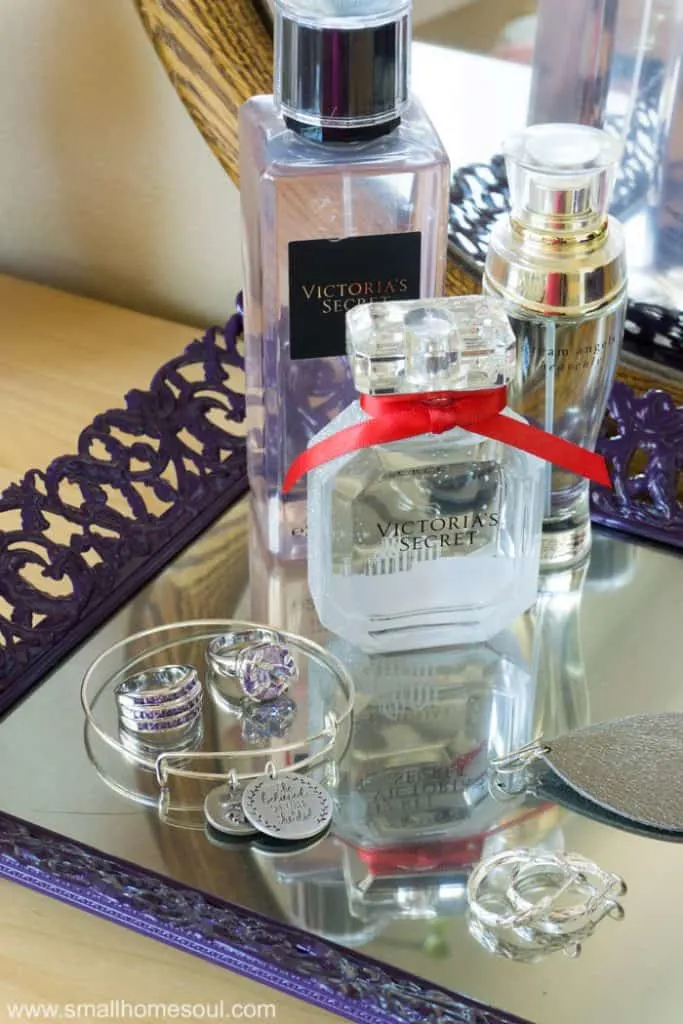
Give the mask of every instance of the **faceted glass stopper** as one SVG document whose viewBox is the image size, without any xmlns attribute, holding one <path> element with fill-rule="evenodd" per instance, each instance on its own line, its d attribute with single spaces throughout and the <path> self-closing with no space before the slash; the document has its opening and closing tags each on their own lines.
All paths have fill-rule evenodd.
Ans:
<svg viewBox="0 0 683 1024">
<path fill-rule="evenodd" d="M 459 296 L 455 298 L 366 304 L 355 307 L 347 315 L 347 349 L 358 391 L 365 394 L 384 395 L 476 390 L 504 385 L 515 373 L 515 338 L 501 301 L 493 297 L 479 296 Z"/>
<path fill-rule="evenodd" d="M 291 682 L 298 677 L 298 670 L 294 659 L 286 646 L 278 644 L 262 644 L 249 647 L 240 654 L 238 673 L 242 690 L 247 697 L 256 702 L 275 700 L 286 692 Z"/>
</svg>

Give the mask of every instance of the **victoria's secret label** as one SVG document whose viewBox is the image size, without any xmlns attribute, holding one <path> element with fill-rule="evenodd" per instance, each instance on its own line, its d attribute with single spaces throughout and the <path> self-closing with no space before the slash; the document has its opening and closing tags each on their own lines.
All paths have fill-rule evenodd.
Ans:
<svg viewBox="0 0 683 1024">
<path fill-rule="evenodd" d="M 500 519 L 498 511 L 480 511 L 457 516 L 432 516 L 421 519 L 396 522 L 377 522 L 377 529 L 382 541 L 392 541 L 397 551 L 433 550 L 460 547 L 472 547 L 482 532 L 499 526 Z"/>
<path fill-rule="evenodd" d="M 296 241 L 289 244 L 290 356 L 295 360 L 345 355 L 346 349 L 345 314 L 359 304 L 383 301 L 420 299 L 421 233 L 416 232 L 376 236 L 364 236 L 333 240 Z"/>
</svg>

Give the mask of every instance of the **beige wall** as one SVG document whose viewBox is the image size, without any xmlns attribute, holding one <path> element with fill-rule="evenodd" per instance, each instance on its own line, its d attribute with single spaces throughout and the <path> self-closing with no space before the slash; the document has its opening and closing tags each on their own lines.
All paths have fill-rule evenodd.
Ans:
<svg viewBox="0 0 683 1024">
<path fill-rule="evenodd" d="M 145 311 L 192 323 L 216 322 L 229 315 L 239 283 L 238 194 L 206 147 L 167 80 L 138 19 L 132 0 L 0 0 L 0 270 Z"/>
</svg>

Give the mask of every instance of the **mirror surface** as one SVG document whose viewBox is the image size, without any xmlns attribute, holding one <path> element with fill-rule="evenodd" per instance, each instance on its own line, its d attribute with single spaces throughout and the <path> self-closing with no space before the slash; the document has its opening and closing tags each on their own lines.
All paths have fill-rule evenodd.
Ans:
<svg viewBox="0 0 683 1024">
<path fill-rule="evenodd" d="M 610 1016 L 624 1024 L 676 1020 L 683 1000 L 683 981 L 677 959 L 683 932 L 676 908 L 683 900 L 680 847 L 622 832 L 549 806 L 497 804 L 490 799 L 484 779 L 487 758 L 542 733 L 549 737 L 585 723 L 646 711 L 683 710 L 677 642 L 683 581 L 679 556 L 637 545 L 612 534 L 596 532 L 590 566 L 546 578 L 536 608 L 487 647 L 433 651 L 368 660 L 325 635 L 312 610 L 302 564 L 277 565 L 264 555 L 258 537 L 252 534 L 246 498 L 184 553 L 0 723 L 0 766 L 3 810 L 220 897 L 335 940 L 448 987 L 544 1024 L 568 1024 Z M 315 639 L 343 656 L 358 687 L 353 739 L 340 765 L 324 767 L 323 776 L 337 803 L 332 832 L 315 846 L 283 854 L 256 843 L 235 846 L 210 841 L 182 793 L 158 809 L 153 773 L 127 765 L 126 786 L 152 802 L 142 803 L 113 790 L 88 755 L 79 692 L 86 667 L 109 646 L 132 633 L 177 621 L 234 617 L 265 622 Z M 483 854 L 520 845 L 579 852 L 626 879 L 625 921 L 603 921 L 577 961 L 555 954 L 530 967 L 486 954 L 469 934 L 465 917 L 465 885 L 472 866 Z M 238 718 L 207 703 L 205 726 L 221 743 L 232 744 L 242 728 Z M 299 730 L 320 720 L 312 696 L 298 705 Z"/>
</svg>

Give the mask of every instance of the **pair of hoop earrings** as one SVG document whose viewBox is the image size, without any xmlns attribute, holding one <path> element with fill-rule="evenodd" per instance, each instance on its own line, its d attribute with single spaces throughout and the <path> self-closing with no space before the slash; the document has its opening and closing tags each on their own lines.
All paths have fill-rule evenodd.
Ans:
<svg viewBox="0 0 683 1024">
<path fill-rule="evenodd" d="M 625 916 L 620 900 L 626 895 L 626 883 L 618 875 L 605 871 L 589 860 L 577 854 L 563 854 L 524 849 L 516 849 L 497 854 L 481 862 L 471 874 L 468 885 L 469 927 L 474 937 L 489 951 L 510 959 L 536 961 L 557 950 L 574 957 L 580 954 L 582 944 L 592 935 L 599 923 L 607 917 L 620 920 Z"/>
</svg>

